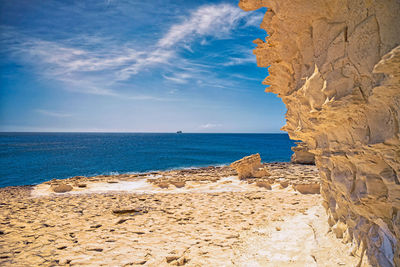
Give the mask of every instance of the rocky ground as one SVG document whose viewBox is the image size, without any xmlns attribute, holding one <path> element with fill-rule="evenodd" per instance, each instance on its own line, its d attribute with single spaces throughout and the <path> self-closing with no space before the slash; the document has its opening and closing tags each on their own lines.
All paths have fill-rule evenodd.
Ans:
<svg viewBox="0 0 400 267">
<path fill-rule="evenodd" d="M 349 254 L 349 248 L 328 232 L 327 220 L 324 209 L 320 206 L 321 198 L 319 194 L 303 194 L 295 190 L 298 184 L 315 186 L 319 179 L 314 166 L 279 163 L 263 165 L 270 171 L 269 177 L 239 180 L 235 171 L 228 167 L 213 167 L 142 174 L 88 177 L 76 177 L 64 180 L 55 180 L 33 187 L 11 187 L 0 189 L 0 266 L 133 266 L 137 265 L 152 266 L 184 265 L 193 266 L 356 266 L 357 260 Z M 63 186 L 67 193 L 55 193 L 55 188 Z"/>
</svg>

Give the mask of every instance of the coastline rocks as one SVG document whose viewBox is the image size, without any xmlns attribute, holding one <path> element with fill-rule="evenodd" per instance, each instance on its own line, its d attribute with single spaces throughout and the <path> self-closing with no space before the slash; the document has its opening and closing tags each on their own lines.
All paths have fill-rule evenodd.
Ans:
<svg viewBox="0 0 400 267">
<path fill-rule="evenodd" d="M 185 185 L 185 181 L 174 181 L 170 183 L 175 186 L 177 188 L 183 188 Z"/>
<path fill-rule="evenodd" d="M 259 154 L 257 153 L 243 158 L 230 164 L 230 167 L 235 169 L 237 171 L 239 179 L 254 178 L 258 178 L 265 177 L 270 175 L 267 168 L 262 166 L 261 162 L 261 158 Z"/>
<path fill-rule="evenodd" d="M 309 150 L 305 144 L 300 142 L 296 142 L 297 146 L 291 148 L 294 153 L 293 154 L 291 158 L 291 162 L 297 164 L 307 164 L 314 165 L 315 163 L 315 158 L 314 154 L 310 153 Z"/>
<path fill-rule="evenodd" d="M 136 175 L 141 177 L 145 176 L 149 176 L 146 181 L 156 186 L 164 189 L 171 188 L 170 185 L 172 185 L 176 188 L 184 188 L 187 182 L 204 183 L 209 183 L 218 181 L 220 178 L 232 176 L 236 174 L 234 170 L 227 166 L 214 167 L 215 166 L 196 168 L 156 172 Z"/>
<path fill-rule="evenodd" d="M 161 183 L 157 183 L 156 185 L 161 188 L 163 189 L 167 189 L 169 187 L 169 183 L 167 182 L 159 182 Z"/>
<path fill-rule="evenodd" d="M 111 212 L 115 215 L 136 214 L 145 213 L 149 212 L 144 208 L 142 207 L 134 207 L 136 208 L 116 209 Z"/>
<path fill-rule="evenodd" d="M 70 185 L 66 184 L 60 184 L 56 185 L 53 185 L 51 188 L 52 191 L 58 193 L 63 193 L 71 191 L 74 188 Z"/>
<path fill-rule="evenodd" d="M 291 185 L 298 183 L 314 183 L 320 180 L 316 166 L 295 164 L 287 162 L 264 163 L 271 175 L 266 178 L 258 178 L 239 180 L 235 171 L 227 166 L 215 168 L 211 167 L 186 170 L 161 171 L 132 176 L 118 175 L 81 178 L 78 183 L 85 183 L 87 188 L 80 188 L 71 178 L 54 181 L 53 185 L 63 184 L 73 186 L 73 194 L 54 194 L 49 184 L 37 185 L 33 190 L 28 187 L 0 188 L 0 215 L 2 224 L 0 230 L 0 266 L 35 266 L 68 264 L 78 266 L 129 266 L 135 263 L 151 266 L 167 266 L 166 257 L 171 255 L 169 265 L 202 266 L 247 265 L 240 262 L 239 257 L 250 255 L 240 247 L 246 241 L 254 241 L 253 237 L 268 238 L 269 231 L 259 231 L 261 227 L 266 227 L 269 223 L 274 231 L 284 223 L 300 230 L 296 217 L 312 208 L 320 207 L 321 195 L 305 195 L 294 192 L 290 185 L 285 189 L 279 189 L 279 182 Z M 287 258 L 290 252 L 284 251 L 279 254 L 285 256 L 287 265 L 274 261 L 270 263 L 274 266 L 290 265 L 292 259 L 299 260 L 298 254 Z M 293 235 L 299 242 L 287 244 L 287 238 L 280 239 L 288 248 L 297 247 L 302 250 L 303 241 Z M 308 237 L 303 239 L 311 240 L 314 245 L 314 234 L 309 226 L 305 225 Z M 331 248 L 322 246 L 315 249 L 332 256 Z M 157 188 L 157 182 L 166 182 L 170 185 L 168 189 Z M 327 257 L 316 258 L 320 264 L 330 266 L 332 262 L 326 263 Z M 41 195 L 32 193 L 41 187 L 46 194 Z M 257 251 L 265 251 L 262 241 Z M 109 180 L 118 181 L 118 184 L 107 184 Z M 286 235 L 287 227 L 282 227 L 281 232 Z M 266 262 L 269 256 L 264 255 L 261 262 Z M 135 186 L 130 186 L 125 181 L 132 181 Z M 103 191 L 105 187 L 112 188 L 112 191 Z M 100 191 L 91 191 L 99 185 Z M 303 257 L 309 259 L 309 250 Z M 324 214 L 317 219 L 323 222 Z M 141 188 L 136 187 L 136 181 L 140 183 Z M 346 254 L 345 258 L 354 259 Z M 344 266 L 355 266 L 355 264 L 348 264 Z M 151 183 L 145 180 L 152 179 Z M 184 188 L 178 189 L 185 184 Z"/>
<path fill-rule="evenodd" d="M 320 194 L 320 184 L 316 183 L 312 183 L 310 184 L 297 184 L 293 186 L 295 190 L 301 193 L 302 194 Z"/>
<path fill-rule="evenodd" d="M 282 181 L 278 184 L 280 184 L 280 188 L 283 188 L 281 189 L 286 188 L 289 186 L 289 182 L 287 181 Z"/>
<path fill-rule="evenodd" d="M 341 223 L 336 231 L 339 237 L 346 227 L 344 242 L 351 242 L 362 251 L 361 260 L 367 258 L 371 266 L 400 266 L 400 153 L 400 19 L 400 1 L 384 0 L 321 0 L 317 1 L 241 0 L 238 6 L 249 11 L 264 7 L 268 8 L 260 27 L 269 33 L 265 40 L 257 39 L 254 51 L 258 67 L 268 67 L 269 76 L 262 83 L 268 86 L 265 91 L 277 94 L 287 106 L 286 125 L 282 128 L 294 140 L 301 140 L 314 156 L 321 178 L 321 192 L 331 226 Z"/>
<path fill-rule="evenodd" d="M 253 173 L 253 177 L 258 178 L 260 178 L 270 176 L 270 174 L 267 167 L 263 166 L 264 167 L 256 168 Z"/>
<path fill-rule="evenodd" d="M 251 178 L 247 178 L 240 181 L 238 174 L 234 169 L 228 166 L 195 168 L 190 169 L 163 171 L 145 173 L 130 175 L 104 175 L 89 177 L 81 177 L 77 182 L 76 177 L 59 180 L 52 180 L 51 183 L 45 182 L 34 187 L 31 195 L 37 197 L 50 195 L 54 193 L 53 188 L 60 193 L 69 190 L 73 190 L 75 194 L 81 194 L 102 193 L 119 191 L 122 192 L 126 191 L 132 193 L 144 192 L 173 193 L 217 191 L 240 191 L 247 190 L 262 191 L 288 188 L 289 191 L 294 190 L 294 185 L 299 184 L 318 184 L 320 180 L 318 170 L 315 165 L 309 165 L 295 164 L 288 162 L 262 163 L 260 168 L 255 168 Z M 114 181 L 110 185 L 109 181 Z M 61 188 L 56 188 L 62 184 Z M 66 184 L 67 188 L 63 188 Z"/>
<path fill-rule="evenodd" d="M 257 181 L 256 184 L 258 187 L 266 188 L 267 190 L 271 190 L 272 188 L 270 184 L 271 183 L 269 183 L 266 181 L 260 180 L 262 181 Z"/>
</svg>

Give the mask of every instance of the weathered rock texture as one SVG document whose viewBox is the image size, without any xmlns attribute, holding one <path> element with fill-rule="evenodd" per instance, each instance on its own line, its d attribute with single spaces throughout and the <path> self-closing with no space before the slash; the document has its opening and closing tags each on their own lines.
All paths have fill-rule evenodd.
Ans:
<svg viewBox="0 0 400 267">
<path fill-rule="evenodd" d="M 52 190 L 57 193 L 63 193 L 71 191 L 73 188 L 72 186 L 65 184 L 58 184 L 60 185 L 56 185 L 52 187 Z"/>
<path fill-rule="evenodd" d="M 314 155 L 321 175 L 321 190 L 331 226 L 346 241 L 351 241 L 359 248 L 365 251 L 372 266 L 400 266 L 400 139 L 399 130 L 400 120 L 400 47 L 400 1 L 394 0 L 241 0 L 239 6 L 247 12 L 262 7 L 269 7 L 260 26 L 269 34 L 265 42 L 260 39 L 254 41 L 257 45 L 255 50 L 258 66 L 269 67 L 270 75 L 263 82 L 271 86 L 265 90 L 279 95 L 287 107 L 287 123 L 283 128 L 294 139 L 303 141 Z"/>
<path fill-rule="evenodd" d="M 294 152 L 291 158 L 291 162 L 298 164 L 315 164 L 315 159 L 314 154 L 310 153 L 308 147 L 303 143 L 302 142 L 298 142 L 296 147 L 292 147 L 292 151 Z"/>
<path fill-rule="evenodd" d="M 230 166 L 236 170 L 240 179 L 251 178 L 258 178 L 265 177 L 270 175 L 266 167 L 264 167 L 261 163 L 261 158 L 259 154 L 257 153 L 243 158 L 232 163 Z"/>
</svg>

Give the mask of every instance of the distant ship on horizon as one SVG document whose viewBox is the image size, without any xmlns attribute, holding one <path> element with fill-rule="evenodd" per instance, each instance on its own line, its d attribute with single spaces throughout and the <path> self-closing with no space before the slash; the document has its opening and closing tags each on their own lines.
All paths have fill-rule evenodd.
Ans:
<svg viewBox="0 0 400 267">
<path fill-rule="evenodd" d="M 183 132 L 179 130 L 180 131 L 175 132 L 178 134 L 181 134 Z"/>
</svg>

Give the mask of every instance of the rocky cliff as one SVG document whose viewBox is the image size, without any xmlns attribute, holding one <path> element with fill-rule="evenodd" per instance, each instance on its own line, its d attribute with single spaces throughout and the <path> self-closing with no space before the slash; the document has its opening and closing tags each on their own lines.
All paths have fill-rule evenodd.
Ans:
<svg viewBox="0 0 400 267">
<path fill-rule="evenodd" d="M 294 139 L 303 141 L 315 156 L 316 163 L 321 175 L 321 192 L 333 231 L 346 242 L 353 242 L 355 254 L 360 255 L 362 264 L 364 253 L 372 266 L 400 266 L 400 135 L 399 130 L 400 120 L 400 15 L 400 0 L 241 0 L 239 6 L 248 12 L 263 7 L 268 8 L 260 27 L 268 32 L 266 40 L 258 39 L 254 41 L 257 45 L 254 51 L 259 67 L 269 67 L 269 75 L 263 83 L 270 86 L 265 90 L 279 95 L 287 107 L 287 124 L 282 128 Z"/>
<path fill-rule="evenodd" d="M 314 154 L 310 153 L 308 148 L 305 143 L 300 142 L 296 142 L 297 146 L 291 148 L 294 153 L 293 154 L 291 158 L 291 162 L 293 163 L 300 164 L 315 164 L 315 159 Z"/>
</svg>

